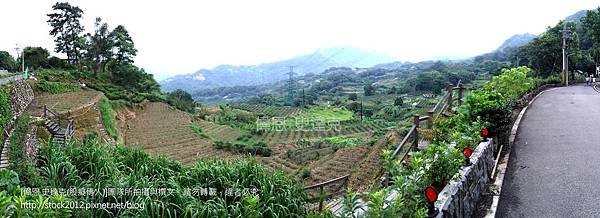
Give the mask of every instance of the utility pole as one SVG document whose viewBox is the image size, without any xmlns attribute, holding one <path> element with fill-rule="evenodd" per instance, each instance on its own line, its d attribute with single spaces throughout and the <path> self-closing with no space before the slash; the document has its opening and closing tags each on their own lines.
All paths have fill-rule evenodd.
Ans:
<svg viewBox="0 0 600 218">
<path fill-rule="evenodd" d="M 17 62 L 19 58 L 20 58 L 22 62 L 21 66 L 22 64 L 22 72 L 24 72 L 25 71 L 24 66 L 24 50 L 20 54 L 21 49 L 19 45 L 20 44 L 16 44 L 15 51 L 16 49 L 17 55 Z"/>
<path fill-rule="evenodd" d="M 361 123 L 363 120 L 363 98 L 361 98 L 360 110 L 361 118 Z"/>
<path fill-rule="evenodd" d="M 562 39 L 563 37 L 562 44 L 563 42 L 562 49 L 563 67 L 562 72 L 562 76 L 564 85 L 567 86 L 569 85 L 568 80 L 568 68 L 567 39 L 570 39 L 571 35 L 571 31 L 567 29 L 567 22 L 563 22 Z"/>
</svg>

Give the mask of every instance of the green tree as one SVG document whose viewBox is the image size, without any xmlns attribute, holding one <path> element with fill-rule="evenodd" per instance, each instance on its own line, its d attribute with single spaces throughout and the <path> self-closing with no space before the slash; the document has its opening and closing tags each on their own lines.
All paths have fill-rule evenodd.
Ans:
<svg viewBox="0 0 600 218">
<path fill-rule="evenodd" d="M 364 86 L 364 95 L 366 96 L 370 96 L 374 94 L 375 94 L 375 89 L 373 85 L 372 84 L 368 84 Z"/>
<path fill-rule="evenodd" d="M 193 112 L 194 108 L 194 101 L 191 95 L 185 91 L 181 90 L 182 89 L 178 89 L 168 94 L 167 99 L 168 103 L 176 107 L 181 110 L 191 112 Z"/>
<path fill-rule="evenodd" d="M 392 86 L 388 92 L 388 94 L 396 94 L 398 91 L 396 86 Z"/>
<path fill-rule="evenodd" d="M 46 68 L 49 66 L 49 62 L 48 57 L 50 56 L 49 52 L 45 49 L 41 47 L 26 47 L 23 52 L 24 56 L 25 65 L 30 69 L 33 69 Z"/>
<path fill-rule="evenodd" d="M 139 70 L 136 66 L 132 65 L 120 65 L 118 66 L 117 66 L 112 69 L 113 73 L 113 82 L 118 85 L 125 87 L 125 88 L 130 90 L 134 90 L 136 86 L 136 82 L 140 80 L 142 75 L 138 72 Z"/>
<path fill-rule="evenodd" d="M 50 35 L 55 37 L 55 51 L 59 53 L 65 53 L 71 63 L 78 63 L 80 58 L 80 50 L 83 45 L 83 37 L 80 36 L 84 29 L 80 22 L 83 12 L 79 7 L 70 5 L 71 4 L 65 2 L 59 3 L 57 2 L 52 8 L 54 13 L 46 14 L 49 18 L 47 22 L 50 24 L 51 28 Z"/>
<path fill-rule="evenodd" d="M 110 37 L 112 41 L 115 52 L 114 58 L 118 65 L 124 64 L 133 63 L 133 58 L 137 54 L 137 50 L 134 45 L 133 41 L 125 27 L 121 25 L 119 25 L 110 33 Z"/>
<path fill-rule="evenodd" d="M 545 77 L 557 72 L 561 72 L 562 68 L 562 38 L 563 20 L 556 25 L 556 26 L 549 28 L 541 35 L 529 43 L 526 47 L 527 58 L 529 59 L 529 64 L 535 71 L 539 75 Z M 570 54 L 577 54 L 579 51 L 579 44 L 578 35 L 575 33 L 573 39 L 568 42 L 569 47 L 568 48 Z M 574 33 L 576 28 L 576 24 L 572 22 L 567 22 L 567 28 Z M 578 55 L 569 55 L 569 63 L 577 63 Z"/>
<path fill-rule="evenodd" d="M 394 105 L 397 106 L 401 106 L 403 105 L 403 101 L 402 97 L 396 97 L 394 100 Z"/>
<path fill-rule="evenodd" d="M 587 40 L 592 43 L 592 48 L 589 52 L 592 57 L 596 63 L 600 63 L 600 7 L 595 10 L 591 10 L 587 12 L 586 16 L 584 16 L 581 20 L 584 32 L 584 36 L 585 40 Z"/>
<path fill-rule="evenodd" d="M 351 93 L 348 98 L 348 99 L 352 101 L 356 101 L 358 97 L 356 93 Z"/>
<path fill-rule="evenodd" d="M 359 113 L 361 108 L 361 104 L 358 102 L 353 101 L 353 102 L 348 103 L 346 106 L 347 109 L 356 113 Z"/>
<path fill-rule="evenodd" d="M 8 52 L 4 51 L 0 51 L 0 69 L 3 69 L 9 71 L 15 71 L 18 67 L 16 66 L 16 62 L 15 60 Z"/>
<path fill-rule="evenodd" d="M 430 91 L 436 94 L 440 93 L 441 90 L 446 87 L 448 83 L 448 79 L 441 73 L 437 71 L 430 71 L 428 72 L 423 72 L 418 74 L 416 78 L 415 90 L 418 91 Z"/>
<path fill-rule="evenodd" d="M 112 57 L 112 42 L 109 37 L 110 33 L 108 29 L 108 25 L 105 21 L 103 24 L 101 17 L 97 17 L 95 21 L 95 28 L 93 34 L 86 34 L 87 42 L 87 57 L 92 63 L 92 67 L 95 73 L 101 70 L 104 71 L 105 67 L 108 62 Z"/>
</svg>

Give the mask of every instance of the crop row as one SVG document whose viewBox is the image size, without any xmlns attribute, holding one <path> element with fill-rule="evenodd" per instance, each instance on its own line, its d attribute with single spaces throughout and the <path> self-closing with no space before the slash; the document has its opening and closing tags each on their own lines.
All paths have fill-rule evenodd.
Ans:
<svg viewBox="0 0 600 218">
<path fill-rule="evenodd" d="M 127 128 L 125 139 L 127 145 L 132 146 L 138 145 L 153 154 L 160 154 L 179 161 L 183 163 L 190 163 L 199 158 L 226 157 L 231 155 L 230 153 L 216 149 L 211 146 L 211 142 L 199 136 L 189 127 L 191 118 L 187 113 L 174 109 L 163 103 L 153 103 L 146 104 L 143 110 L 132 120 L 127 123 Z"/>
<path fill-rule="evenodd" d="M 379 129 L 383 129 L 387 127 L 387 125 L 383 123 L 353 123 L 355 124 L 343 125 L 340 126 L 340 131 L 329 130 L 325 131 L 294 131 L 290 130 L 286 131 L 267 131 L 258 137 L 269 143 L 277 143 L 294 142 L 299 139 L 309 139 L 324 138 L 341 135 L 346 135 L 369 132 L 369 131 L 373 132 Z"/>
<path fill-rule="evenodd" d="M 93 90 L 82 89 L 82 90 L 74 92 L 69 92 L 58 94 L 43 94 L 35 97 L 34 101 L 31 104 L 27 112 L 29 115 L 38 116 L 43 115 L 43 109 L 44 105 L 47 105 L 48 109 L 58 113 L 66 111 L 80 106 L 89 103 L 101 93 Z"/>
<path fill-rule="evenodd" d="M 263 116 L 274 117 L 286 117 L 295 116 L 300 114 L 304 111 L 300 108 L 284 107 L 278 106 L 274 106 L 259 104 L 238 104 L 230 106 L 237 109 L 239 109 L 249 111 Z"/>
<path fill-rule="evenodd" d="M 197 125 L 201 128 L 204 133 L 215 139 L 220 139 L 218 140 L 229 142 L 233 142 L 238 138 L 243 135 L 245 134 L 239 130 L 238 130 L 226 125 L 221 125 L 210 122 L 204 121 L 196 121 Z"/>
</svg>

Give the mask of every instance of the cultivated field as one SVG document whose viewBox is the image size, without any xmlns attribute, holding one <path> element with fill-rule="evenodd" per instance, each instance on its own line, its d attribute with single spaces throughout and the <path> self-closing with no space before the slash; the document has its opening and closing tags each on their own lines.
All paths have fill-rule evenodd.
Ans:
<svg viewBox="0 0 600 218">
<path fill-rule="evenodd" d="M 220 140 L 226 142 L 233 142 L 239 137 L 243 135 L 244 135 L 244 131 L 238 130 L 226 125 L 221 125 L 206 121 L 200 120 L 196 120 L 195 122 L 203 131 L 206 134 L 215 140 Z"/>
<path fill-rule="evenodd" d="M 232 154 L 226 151 L 213 148 L 210 141 L 199 136 L 190 127 L 191 116 L 185 112 L 177 110 L 163 103 L 149 102 L 144 105 L 144 109 L 135 111 L 136 115 L 132 120 L 126 121 L 125 128 L 121 131 L 125 136 L 125 144 L 129 146 L 139 146 L 150 153 L 157 155 L 164 155 L 172 159 L 180 161 L 185 164 L 188 164 L 199 158 L 220 158 L 232 156 Z"/>
<path fill-rule="evenodd" d="M 41 116 L 43 113 L 43 108 L 46 104 L 48 108 L 54 112 L 59 113 L 63 113 L 68 111 L 74 109 L 98 100 L 102 93 L 94 90 L 85 89 L 81 89 L 83 90 L 72 92 L 67 92 L 58 94 L 42 93 L 35 93 L 35 97 L 33 101 L 27 110 L 27 114 L 34 116 Z"/>
<path fill-rule="evenodd" d="M 262 116 L 275 117 L 288 117 L 295 116 L 299 115 L 303 113 L 303 109 L 299 108 L 284 107 L 264 105 L 260 104 L 235 104 L 237 105 L 232 105 L 231 107 L 259 114 Z"/>
<path fill-rule="evenodd" d="M 297 131 L 294 129 L 287 129 L 284 131 L 267 131 L 257 137 L 258 138 L 270 144 L 281 143 L 293 143 L 300 139 L 308 139 L 306 140 L 320 139 L 334 136 L 347 135 L 368 135 L 372 134 L 374 130 L 380 129 L 384 129 L 390 126 L 384 122 L 368 122 L 362 123 L 359 122 L 355 123 L 340 123 L 339 128 L 339 132 L 332 129 L 329 129 L 325 131 Z"/>
</svg>

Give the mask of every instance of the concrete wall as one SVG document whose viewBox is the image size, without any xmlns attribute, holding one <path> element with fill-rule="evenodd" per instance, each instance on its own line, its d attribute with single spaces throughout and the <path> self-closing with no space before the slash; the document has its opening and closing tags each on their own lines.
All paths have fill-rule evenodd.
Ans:
<svg viewBox="0 0 600 218">
<path fill-rule="evenodd" d="M 459 172 L 459 178 L 451 181 L 438 195 L 438 200 L 434 203 L 439 212 L 440 212 L 437 217 L 471 217 L 476 208 L 480 195 L 485 189 L 485 185 L 489 181 L 491 172 L 494 166 L 495 158 L 494 156 L 495 148 L 494 144 L 491 139 L 486 142 L 480 143 L 471 156 L 471 166 L 463 167 Z"/>
</svg>

